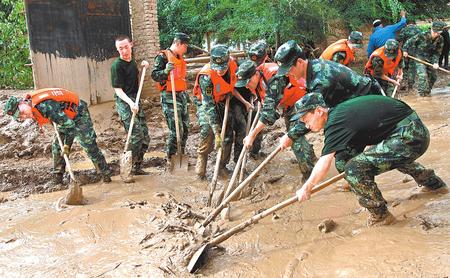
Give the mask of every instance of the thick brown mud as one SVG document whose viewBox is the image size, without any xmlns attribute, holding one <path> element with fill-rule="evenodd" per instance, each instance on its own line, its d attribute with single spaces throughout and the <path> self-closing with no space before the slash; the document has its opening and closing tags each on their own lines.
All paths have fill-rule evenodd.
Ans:
<svg viewBox="0 0 450 278">
<path fill-rule="evenodd" d="M 256 213 L 292 196 L 302 182 L 291 151 L 281 152 L 246 190 L 245 198 L 231 204 L 228 220 L 216 219 L 207 230 L 198 229 L 198 225 L 211 209 L 206 207 L 208 182 L 196 180 L 193 169 L 187 174 L 173 175 L 166 172 L 163 149 L 166 128 L 156 100 L 149 100 L 146 110 L 151 131 L 151 150 L 146 155 L 146 170 L 150 172 L 150 176 L 138 176 L 134 184 L 124 184 L 117 175 L 110 184 L 101 183 L 96 177 L 94 168 L 77 143 L 71 157 L 76 174 L 86 178 L 83 189 L 86 205 L 69 207 L 57 212 L 55 202 L 67 192 L 44 185 L 50 180 L 51 157 L 49 146 L 53 132 L 35 137 L 23 133 L 30 128 L 24 123 L 16 125 L 3 117 L 0 124 L 2 162 L 0 170 L 2 191 L 0 201 L 0 277 L 289 277 L 448 277 L 450 273 L 450 194 L 419 193 L 415 182 L 396 170 L 378 176 L 376 180 L 397 222 L 391 226 L 368 228 L 364 224 L 369 213 L 361 209 L 352 193 L 338 191 L 336 185 L 345 183 L 341 181 L 317 193 L 307 202 L 294 204 L 261 221 L 247 230 L 232 237 L 211 251 L 207 265 L 193 276 L 186 271 L 186 265 L 193 252 L 211 235 L 220 233 L 252 216 Z M 418 161 L 435 171 L 446 182 L 450 182 L 450 164 L 448 142 L 450 134 L 450 89 L 447 79 L 441 77 L 430 98 L 419 98 L 412 92 L 399 96 L 414 108 L 430 130 L 431 142 L 428 150 Z M 90 108 L 99 139 L 99 145 L 118 172 L 117 160 L 121 153 L 126 135 L 113 113 L 112 104 L 104 104 Z M 280 121 L 264 138 L 264 153 L 272 151 L 285 128 Z M 188 142 L 191 166 L 195 164 L 196 126 L 192 126 L 194 131 Z M 325 219 L 333 220 L 336 226 L 325 234 L 317 226 Z M 309 136 L 319 155 L 322 144 L 320 133 Z M 261 161 L 249 160 L 249 170 L 254 169 Z M 209 180 L 213 166 L 214 153 L 209 160 Z M 219 179 L 218 191 L 227 182 Z"/>
</svg>

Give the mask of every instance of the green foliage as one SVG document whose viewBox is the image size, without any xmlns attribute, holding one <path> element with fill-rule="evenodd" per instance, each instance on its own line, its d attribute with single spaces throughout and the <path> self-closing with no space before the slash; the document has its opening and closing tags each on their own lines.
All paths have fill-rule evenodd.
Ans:
<svg viewBox="0 0 450 278">
<path fill-rule="evenodd" d="M 32 87 L 33 83 L 32 76 L 32 69 L 23 65 L 29 61 L 29 48 L 23 0 L 0 0 L 0 84 L 0 88 L 8 88 L 23 89 Z"/>
</svg>

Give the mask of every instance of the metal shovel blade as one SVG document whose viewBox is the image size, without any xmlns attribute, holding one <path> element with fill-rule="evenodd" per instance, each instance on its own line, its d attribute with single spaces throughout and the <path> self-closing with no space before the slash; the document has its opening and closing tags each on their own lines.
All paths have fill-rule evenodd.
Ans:
<svg viewBox="0 0 450 278">
<path fill-rule="evenodd" d="M 212 246 L 208 243 L 199 248 L 194 254 L 189 262 L 188 267 L 187 267 L 189 272 L 192 273 L 196 272 L 197 270 L 201 268 L 205 265 L 207 261 L 208 253 Z"/>
<path fill-rule="evenodd" d="M 83 200 L 82 189 L 79 184 L 75 181 L 71 181 L 71 182 L 69 185 L 69 191 L 64 198 L 64 203 L 67 205 L 81 205 L 83 204 Z"/>
<path fill-rule="evenodd" d="M 120 175 L 123 181 L 126 181 L 130 179 L 131 178 L 132 162 L 132 154 L 131 150 L 129 151 L 124 152 L 121 158 L 120 167 Z"/>
<path fill-rule="evenodd" d="M 183 172 L 183 173 L 188 171 L 188 157 L 184 154 L 177 154 L 179 153 L 172 155 L 170 159 L 170 172 L 174 173 L 179 172 Z"/>
</svg>

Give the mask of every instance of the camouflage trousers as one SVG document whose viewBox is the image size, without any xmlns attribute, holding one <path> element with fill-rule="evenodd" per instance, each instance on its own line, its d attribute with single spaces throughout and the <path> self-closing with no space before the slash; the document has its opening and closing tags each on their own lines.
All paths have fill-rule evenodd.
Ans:
<svg viewBox="0 0 450 278">
<path fill-rule="evenodd" d="M 395 129 L 386 139 L 362 152 L 350 149 L 348 149 L 344 155 L 340 154 L 336 159 L 336 167 L 339 172 L 346 172 L 346 179 L 351 187 L 351 191 L 355 193 L 360 205 L 368 209 L 369 211 L 378 215 L 382 215 L 387 212 L 386 201 L 383 197 L 374 180 L 375 176 L 391 170 L 396 169 L 405 174 L 411 175 L 418 184 L 432 189 L 436 189 L 446 184 L 430 169 L 426 169 L 424 166 L 414 161 L 419 157 L 427 150 L 430 139 L 428 130 L 414 111 L 412 114 L 397 124 Z"/>
<path fill-rule="evenodd" d="M 78 113 L 74 120 L 75 124 L 75 128 L 69 131 L 58 128 L 58 132 L 60 135 L 63 142 L 70 147 L 72 146 L 73 140 L 68 140 L 68 138 L 75 138 L 87 154 L 89 158 L 93 163 L 96 169 L 104 175 L 111 175 L 110 169 L 103 155 L 96 142 L 96 135 L 87 105 L 84 101 L 80 101 L 78 108 Z M 52 143 L 53 169 L 52 173 L 56 174 L 59 173 L 64 173 L 66 164 L 56 135 L 55 136 Z"/>
<path fill-rule="evenodd" d="M 198 99 L 194 98 L 194 103 L 197 109 L 196 115 L 198 119 L 200 127 L 200 143 L 197 150 L 197 155 L 206 157 L 211 153 L 214 148 L 214 142 L 215 136 L 213 131 L 210 125 L 204 108 L 202 104 Z M 232 120 L 232 113 L 229 113 L 228 118 L 225 135 L 225 138 L 221 138 L 223 139 L 222 146 L 223 150 L 221 160 L 221 168 L 225 166 L 229 162 L 231 153 L 231 149 L 233 140 Z M 219 117 L 223 122 L 225 103 L 220 103 L 216 105 L 216 112 L 219 116 Z"/>
<path fill-rule="evenodd" d="M 418 92 L 420 96 L 429 96 L 432 88 L 437 79 L 437 75 L 436 71 L 432 68 L 420 63 L 416 63 L 416 71 L 418 83 Z"/>
<path fill-rule="evenodd" d="M 169 158 L 177 152 L 177 145 L 176 130 L 174 109 L 172 93 L 170 92 L 162 91 L 160 97 L 163 114 L 166 120 L 167 125 L 169 129 L 169 135 L 167 139 L 166 150 L 167 157 Z M 181 144 L 182 151 L 180 152 L 184 153 L 188 134 L 190 120 L 189 117 L 189 97 L 188 92 L 183 92 L 179 93 L 176 93 L 177 106 L 177 110 Z"/>
<path fill-rule="evenodd" d="M 148 148 L 150 140 L 146 119 L 143 109 L 139 109 L 139 110 L 135 117 L 132 132 L 130 137 L 130 141 L 128 149 L 132 151 L 132 162 L 134 168 L 140 168 L 143 160 L 144 155 Z M 128 104 L 120 100 L 121 101 L 116 101 L 116 105 L 120 119 L 127 133 L 129 129 L 132 116 L 131 110 Z"/>
<path fill-rule="evenodd" d="M 413 86 L 415 82 L 416 68 L 416 63 L 410 59 L 409 58 L 405 58 L 405 66 L 403 69 L 403 84 L 407 84 L 408 89 L 412 89 Z"/>
<path fill-rule="evenodd" d="M 392 96 L 395 86 L 395 85 L 391 84 L 393 83 L 377 78 L 376 79 L 380 85 L 387 97 L 388 96 Z"/>
<path fill-rule="evenodd" d="M 309 178 L 317 158 L 314 152 L 313 146 L 307 141 L 305 135 L 303 135 L 296 139 L 292 143 L 291 148 L 295 155 L 302 175 L 302 180 L 305 181 Z M 291 122 L 290 119 L 295 113 L 295 109 L 291 108 L 283 113 L 287 132 L 290 128 L 291 124 L 296 124 L 296 122 Z M 308 131 L 304 123 L 300 122 L 303 126 L 306 134 Z"/>
</svg>

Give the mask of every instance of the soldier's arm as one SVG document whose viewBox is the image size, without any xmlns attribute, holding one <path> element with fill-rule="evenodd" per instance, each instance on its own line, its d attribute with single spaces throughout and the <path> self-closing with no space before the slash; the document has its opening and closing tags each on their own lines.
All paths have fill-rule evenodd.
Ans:
<svg viewBox="0 0 450 278">
<path fill-rule="evenodd" d="M 221 129 L 221 125 L 218 116 L 216 112 L 214 99 L 213 94 L 213 88 L 214 90 L 213 84 L 209 76 L 205 75 L 201 75 L 199 78 L 199 82 L 202 95 L 202 105 L 205 109 L 205 113 L 209 123 L 215 134 L 220 133 Z"/>
<path fill-rule="evenodd" d="M 61 103 L 51 100 L 47 100 L 37 105 L 36 107 L 41 113 L 45 117 L 49 119 L 53 122 L 57 124 L 59 130 L 63 131 L 66 135 L 65 137 L 64 144 L 70 144 L 74 141 L 74 136 L 75 122 L 71 119 L 67 117 L 63 110 Z"/>
<path fill-rule="evenodd" d="M 419 40 L 419 37 L 422 35 L 420 34 L 415 34 L 417 35 L 413 36 L 407 40 L 403 46 L 403 50 L 406 52 L 411 52 L 416 45 Z"/>
<path fill-rule="evenodd" d="M 310 129 L 306 128 L 305 124 L 299 120 L 294 124 L 291 124 L 291 126 L 287 133 L 288 137 L 294 141 L 295 140 L 305 135 L 310 132 Z"/>
<path fill-rule="evenodd" d="M 333 61 L 338 63 L 343 64 L 344 61 L 346 57 L 346 53 L 342 51 L 337 51 L 339 52 L 334 53 L 332 59 Z"/>
<path fill-rule="evenodd" d="M 283 82 L 282 78 L 273 78 L 269 81 L 269 85 L 265 99 L 260 113 L 259 120 L 261 122 L 265 125 L 273 125 L 280 116 L 277 110 L 280 101 L 284 94 L 284 89 L 287 84 Z"/>
<path fill-rule="evenodd" d="M 116 66 L 115 62 L 111 68 L 111 83 L 116 95 L 125 102 L 131 107 L 135 106 L 134 105 L 134 102 L 126 95 L 122 88 L 126 87 L 125 86 L 125 74 L 122 70 L 121 68 L 116 67 Z"/>
<path fill-rule="evenodd" d="M 387 79 L 383 78 L 384 73 L 383 72 L 384 61 L 379 57 L 373 57 L 372 62 L 372 67 L 374 71 L 374 77 L 379 78 L 381 78 L 385 80 Z"/>
<path fill-rule="evenodd" d="M 168 74 L 165 73 L 165 68 L 168 61 L 166 57 L 161 53 L 162 54 L 158 54 L 155 58 L 154 63 L 151 74 L 152 79 L 157 82 L 165 82 L 168 78 Z"/>
</svg>

